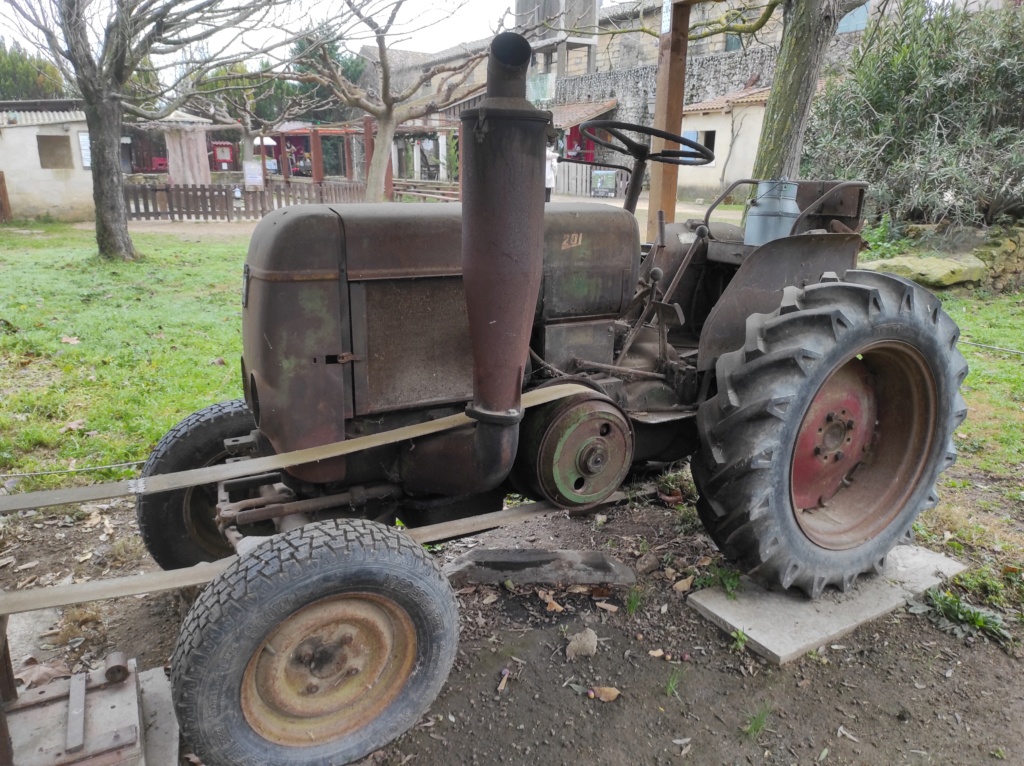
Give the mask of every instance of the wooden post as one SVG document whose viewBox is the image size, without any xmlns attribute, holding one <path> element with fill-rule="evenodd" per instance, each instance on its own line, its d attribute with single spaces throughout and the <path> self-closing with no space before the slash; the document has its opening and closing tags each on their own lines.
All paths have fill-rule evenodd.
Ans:
<svg viewBox="0 0 1024 766">
<path fill-rule="evenodd" d="M 11 209 L 6 184 L 4 172 L 0 170 L 0 222 L 6 223 L 13 221 L 13 214 Z"/>
<path fill-rule="evenodd" d="M 674 0 L 668 18 L 662 19 L 662 32 L 659 45 L 659 60 L 656 87 L 656 100 L 654 123 L 656 129 L 678 134 L 681 128 L 690 9 L 689 4 Z M 646 241 L 653 241 L 658 229 L 657 210 L 664 210 L 666 223 L 674 223 L 677 193 L 678 165 L 652 162 L 650 166 L 650 190 L 647 222 Z M 666 141 L 655 137 L 651 143 L 652 154 L 665 148 Z"/>
<path fill-rule="evenodd" d="M 352 135 L 345 135 L 343 143 L 344 147 L 345 176 L 347 180 L 353 180 L 354 176 L 352 144 Z"/>
<path fill-rule="evenodd" d="M 283 179 L 283 183 L 287 186 L 290 182 L 291 172 L 286 140 L 283 134 L 277 134 L 277 139 L 280 143 L 281 150 L 279 160 L 279 165 Z"/>
<path fill-rule="evenodd" d="M 311 152 L 312 174 L 312 182 L 315 184 L 321 184 L 324 180 L 323 155 L 321 135 L 318 130 L 312 129 L 310 139 Z"/>
</svg>

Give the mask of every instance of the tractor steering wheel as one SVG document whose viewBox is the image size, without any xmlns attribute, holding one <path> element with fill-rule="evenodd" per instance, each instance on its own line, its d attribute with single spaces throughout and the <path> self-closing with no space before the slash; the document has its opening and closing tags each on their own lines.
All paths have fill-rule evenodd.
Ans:
<svg viewBox="0 0 1024 766">
<path fill-rule="evenodd" d="M 715 154 L 705 146 L 690 139 L 664 131 L 642 125 L 606 120 L 591 120 L 582 123 L 579 128 L 585 137 L 601 146 L 630 156 L 639 163 L 651 160 L 675 165 L 692 166 L 706 165 L 714 161 Z M 659 152 L 651 153 L 649 145 L 636 142 L 622 133 L 624 130 L 662 139 L 679 144 L 686 149 L 674 150 L 665 149 Z M 620 143 L 615 143 L 602 139 L 594 133 L 595 128 L 604 130 Z"/>
</svg>

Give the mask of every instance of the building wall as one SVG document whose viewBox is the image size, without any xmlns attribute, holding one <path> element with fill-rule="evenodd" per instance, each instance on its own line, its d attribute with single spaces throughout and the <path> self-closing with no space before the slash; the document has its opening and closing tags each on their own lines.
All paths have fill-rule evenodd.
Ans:
<svg viewBox="0 0 1024 766">
<path fill-rule="evenodd" d="M 47 215 L 60 220 L 79 221 L 92 219 L 95 213 L 91 170 L 84 167 L 79 135 L 88 131 L 83 121 L 67 123 L 71 130 L 65 131 L 61 123 L 38 125 L 8 125 L 0 128 L 0 168 L 4 173 L 12 212 L 15 218 L 32 218 Z M 60 138 L 68 138 L 72 168 L 42 168 L 38 136 L 52 137 L 60 144 Z"/>
<path fill-rule="evenodd" d="M 751 177 L 757 152 L 758 141 L 765 113 L 763 104 L 734 106 L 731 110 L 696 114 L 690 113 L 684 114 L 682 124 L 684 135 L 690 132 L 698 133 L 698 141 L 705 142 L 707 131 L 715 131 L 714 147 L 715 161 L 709 165 L 679 168 L 678 183 L 679 197 L 683 199 L 695 199 L 704 198 L 707 203 L 719 194 L 723 188 L 737 180 Z"/>
<path fill-rule="evenodd" d="M 618 107 L 610 119 L 652 125 L 657 68 L 654 64 L 563 79 L 557 82 L 555 98 L 556 103 L 599 101 L 614 98 L 618 100 Z M 687 83 L 685 100 L 687 104 L 700 102 L 743 89 L 753 75 L 759 75 L 758 86 L 769 87 L 774 76 L 777 54 L 777 49 L 769 46 L 759 46 L 750 49 L 727 53 L 688 57 L 687 65 Z"/>
</svg>

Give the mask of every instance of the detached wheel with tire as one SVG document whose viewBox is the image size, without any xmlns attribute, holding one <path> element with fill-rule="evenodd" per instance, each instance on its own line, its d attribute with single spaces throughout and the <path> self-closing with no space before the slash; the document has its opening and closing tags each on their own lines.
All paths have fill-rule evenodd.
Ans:
<svg viewBox="0 0 1024 766">
<path fill-rule="evenodd" d="M 744 348 L 722 355 L 716 366 L 717 393 L 700 407 L 697 420 L 702 445 L 691 466 L 702 499 L 697 506 L 706 528 L 725 554 L 763 582 L 797 588 L 816 599 L 829 584 L 848 590 L 861 573 L 882 568 L 887 553 L 898 543 L 911 540 L 913 522 L 922 511 L 937 504 L 935 484 L 939 474 L 956 460 L 951 433 L 966 417 L 966 406 L 958 391 L 969 369 L 956 347 L 959 331 L 936 297 L 907 279 L 864 271 L 848 271 L 842 281 L 832 273 L 806 289 L 788 288 L 777 312 L 748 316 Z"/>
<path fill-rule="evenodd" d="M 208 766 L 236 764 L 277 766 L 350 763 L 378 749 L 413 726 L 440 692 L 455 659 L 459 629 L 457 602 L 448 581 L 424 549 L 393 528 L 363 520 L 334 520 L 311 524 L 261 544 L 217 577 L 195 602 L 184 623 L 172 660 L 173 701 L 184 739 Z"/>
<path fill-rule="evenodd" d="M 142 539 L 155 561 L 165 570 L 187 567 L 198 563 L 212 561 L 231 555 L 234 551 L 220 533 L 215 523 L 217 495 L 217 485 L 203 485 L 178 490 L 139 496 L 137 503 L 137 518 Z M 225 463 L 229 455 L 224 446 L 225 439 L 248 435 L 255 427 L 253 416 L 243 400 L 232 400 L 209 406 L 187 417 L 168 432 L 158 443 L 142 469 L 142 478 Z"/>
</svg>

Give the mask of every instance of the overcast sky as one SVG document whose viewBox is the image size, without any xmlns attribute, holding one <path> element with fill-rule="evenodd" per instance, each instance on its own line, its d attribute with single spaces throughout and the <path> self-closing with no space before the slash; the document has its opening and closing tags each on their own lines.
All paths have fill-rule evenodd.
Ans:
<svg viewBox="0 0 1024 766">
<path fill-rule="evenodd" d="M 463 6 L 446 18 L 427 28 L 411 33 L 407 40 L 395 46 L 404 49 L 431 53 L 439 51 L 460 43 L 489 37 L 506 9 L 515 4 L 512 0 L 467 0 Z M 441 18 L 453 4 L 428 0 L 409 0 L 405 6 L 412 12 L 408 15 L 410 29 L 417 25 L 415 19 L 423 19 L 433 12 L 435 19 Z"/>
</svg>

